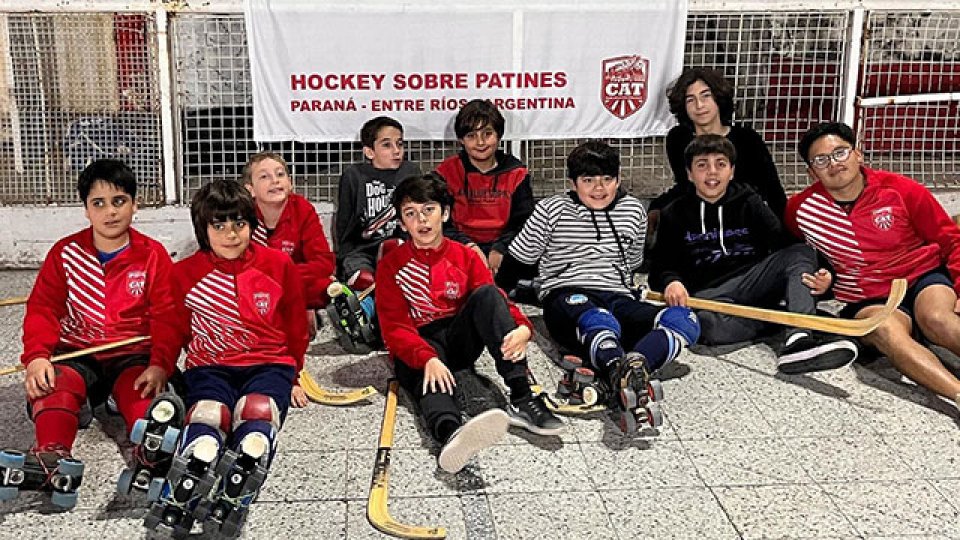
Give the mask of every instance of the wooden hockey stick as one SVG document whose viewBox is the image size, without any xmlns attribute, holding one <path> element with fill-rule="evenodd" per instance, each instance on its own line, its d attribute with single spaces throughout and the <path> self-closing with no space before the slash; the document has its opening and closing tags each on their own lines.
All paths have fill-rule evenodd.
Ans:
<svg viewBox="0 0 960 540">
<path fill-rule="evenodd" d="M 886 319 L 901 303 L 906 293 L 908 282 L 904 279 L 896 279 L 892 281 L 889 295 L 882 309 L 870 317 L 859 319 L 846 319 L 797 313 L 753 307 L 691 297 L 687 301 L 688 307 L 773 323 L 793 327 L 820 331 L 840 335 L 857 337 L 867 335 L 883 323 Z M 663 303 L 664 298 L 661 292 L 645 291 L 644 299 Z"/>
<path fill-rule="evenodd" d="M 51 357 L 50 361 L 54 363 L 70 359 L 118 348 L 150 339 L 148 336 L 137 336 L 113 342 L 91 347 L 62 354 Z M 7 368 L 0 370 L 0 376 L 4 376 L 25 370 L 25 366 L 21 363 L 20 365 Z"/>
<path fill-rule="evenodd" d="M 389 472 L 398 398 L 398 382 L 394 379 L 389 382 L 375 465 L 372 476 L 367 506 L 367 517 L 370 524 L 380 532 L 399 538 L 412 539 L 439 539 L 446 538 L 446 529 L 442 527 L 427 527 L 407 525 L 397 522 L 389 513 L 388 504 Z"/>
<path fill-rule="evenodd" d="M 340 406 L 351 405 L 367 399 L 376 393 L 376 388 L 369 386 L 360 389 L 343 392 L 336 392 L 323 389 L 312 377 L 305 369 L 300 372 L 299 381 L 300 385 L 310 400 L 321 405 Z"/>
<path fill-rule="evenodd" d="M 12 297 L 4 299 L 0 299 L 0 307 L 18 305 L 26 303 L 29 298 L 25 296 L 23 297 Z"/>
</svg>

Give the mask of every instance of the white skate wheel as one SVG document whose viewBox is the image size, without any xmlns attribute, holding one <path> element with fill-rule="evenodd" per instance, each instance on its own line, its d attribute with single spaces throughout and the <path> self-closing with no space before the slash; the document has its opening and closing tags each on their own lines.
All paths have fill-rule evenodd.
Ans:
<svg viewBox="0 0 960 540">
<path fill-rule="evenodd" d="M 334 298 L 343 294 L 343 285 L 339 282 L 332 282 L 327 288 L 327 293 L 330 298 Z"/>
</svg>

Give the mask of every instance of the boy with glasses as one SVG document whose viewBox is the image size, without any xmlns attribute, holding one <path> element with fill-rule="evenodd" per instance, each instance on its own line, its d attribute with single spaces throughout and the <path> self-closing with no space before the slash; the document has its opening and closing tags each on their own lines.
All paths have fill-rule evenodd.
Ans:
<svg viewBox="0 0 960 540">
<path fill-rule="evenodd" d="M 820 252 L 832 264 L 836 278 L 832 285 L 836 299 L 847 303 L 840 316 L 862 318 L 871 316 L 885 301 L 893 278 L 907 278 L 910 288 L 898 311 L 862 340 L 889 358 L 898 370 L 913 381 L 960 404 L 960 380 L 947 370 L 933 353 L 915 339 L 917 331 L 930 342 L 960 354 L 960 300 L 960 231 L 937 201 L 924 186 L 905 176 L 864 166 L 862 153 L 856 148 L 856 138 L 850 127 L 841 123 L 828 123 L 814 127 L 805 134 L 798 145 L 799 154 L 808 165 L 808 173 L 815 183 L 788 201 L 785 218 L 788 228 Z M 806 277 L 820 280 L 824 288 L 830 285 L 831 276 Z"/>
</svg>

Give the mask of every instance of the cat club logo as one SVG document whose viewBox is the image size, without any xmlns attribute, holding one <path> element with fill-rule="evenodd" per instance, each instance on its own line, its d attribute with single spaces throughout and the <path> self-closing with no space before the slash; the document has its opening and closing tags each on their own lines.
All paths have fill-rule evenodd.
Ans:
<svg viewBox="0 0 960 540">
<path fill-rule="evenodd" d="M 878 229 L 886 231 L 892 228 L 894 221 L 894 216 L 891 207 L 885 207 L 873 211 L 873 220 L 875 225 Z"/>
<path fill-rule="evenodd" d="M 253 294 L 254 303 L 258 312 L 262 315 L 266 315 L 270 309 L 271 301 L 271 297 L 270 293 L 264 292 L 259 292 Z"/>
<path fill-rule="evenodd" d="M 146 277 L 146 271 L 130 271 L 127 275 L 127 289 L 131 296 L 142 296 L 144 292 Z"/>
<path fill-rule="evenodd" d="M 447 281 L 445 284 L 445 297 L 449 299 L 454 299 L 459 298 L 460 294 L 460 287 L 459 283 L 452 281 Z"/>
<path fill-rule="evenodd" d="M 645 104 L 647 97 L 647 91 L 649 60 L 639 55 L 627 55 L 602 60 L 602 76 L 601 99 L 604 106 L 609 112 L 622 120 L 637 112 Z"/>
<path fill-rule="evenodd" d="M 294 242 L 287 240 L 283 240 L 281 243 L 280 249 L 285 253 L 292 256 L 295 249 L 295 245 Z"/>
</svg>

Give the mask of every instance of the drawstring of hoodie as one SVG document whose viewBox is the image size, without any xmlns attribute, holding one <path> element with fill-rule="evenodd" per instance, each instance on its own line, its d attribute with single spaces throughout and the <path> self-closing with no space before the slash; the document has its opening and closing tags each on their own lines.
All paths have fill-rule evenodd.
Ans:
<svg viewBox="0 0 960 540">
<path fill-rule="evenodd" d="M 729 254 L 725 246 L 724 239 L 725 236 L 723 222 L 723 205 L 718 205 L 718 211 L 719 229 L 718 233 L 720 246 L 722 251 L 725 255 Z M 701 233 L 706 234 L 705 214 L 706 206 L 706 202 L 701 201 L 700 209 L 701 227 Z"/>
<path fill-rule="evenodd" d="M 625 251 L 615 226 L 608 209 L 604 209 L 605 216 L 617 245 L 623 269 L 628 270 L 627 266 L 628 266 L 625 255 Z M 618 269 L 618 273 L 620 274 L 622 284 L 628 289 L 632 288 L 622 270 Z"/>
</svg>

